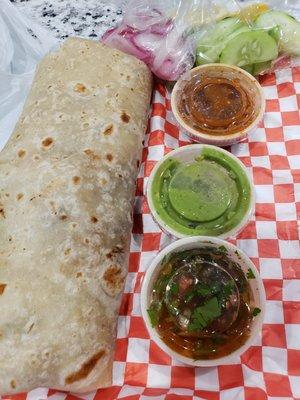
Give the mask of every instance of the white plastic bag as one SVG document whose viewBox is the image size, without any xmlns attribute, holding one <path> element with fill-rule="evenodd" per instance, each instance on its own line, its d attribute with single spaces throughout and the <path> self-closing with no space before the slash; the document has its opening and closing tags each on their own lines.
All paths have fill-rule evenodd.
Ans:
<svg viewBox="0 0 300 400">
<path fill-rule="evenodd" d="M 37 25 L 30 21 L 23 15 L 11 4 L 9 0 L 0 0 L 0 104 L 0 150 L 3 148 L 9 137 L 21 112 L 32 81 L 37 62 L 50 50 L 57 45 L 58 41 L 52 37 L 50 33 Z"/>
</svg>

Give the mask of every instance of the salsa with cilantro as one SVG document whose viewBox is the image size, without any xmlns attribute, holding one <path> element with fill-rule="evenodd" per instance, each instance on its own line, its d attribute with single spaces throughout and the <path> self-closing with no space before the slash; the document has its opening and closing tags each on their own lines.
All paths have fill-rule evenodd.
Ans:
<svg viewBox="0 0 300 400">
<path fill-rule="evenodd" d="M 209 246 L 201 249 L 193 249 L 171 254 L 162 261 L 162 267 L 153 288 L 151 302 L 148 312 L 152 325 L 156 328 L 161 338 L 170 348 L 187 357 L 195 359 L 213 359 L 228 355 L 243 345 L 249 337 L 252 319 L 261 311 L 254 304 L 253 296 L 248 281 L 252 276 L 245 275 L 240 266 L 229 258 L 223 248 L 215 248 Z"/>
</svg>

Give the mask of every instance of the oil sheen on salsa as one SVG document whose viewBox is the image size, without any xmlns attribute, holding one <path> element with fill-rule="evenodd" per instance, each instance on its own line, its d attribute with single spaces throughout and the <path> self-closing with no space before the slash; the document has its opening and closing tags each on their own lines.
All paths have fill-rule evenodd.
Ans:
<svg viewBox="0 0 300 400">
<path fill-rule="evenodd" d="M 187 124 L 197 130 L 212 135 L 226 135 L 236 133 L 249 126 L 255 118 L 255 114 L 253 101 L 250 95 L 241 84 L 238 79 L 230 79 L 223 77 L 203 77 L 200 79 L 195 75 L 183 88 L 180 96 L 178 107 L 180 114 Z"/>
<path fill-rule="evenodd" d="M 158 332 L 162 340 L 172 349 L 182 355 L 194 359 L 214 359 L 231 354 L 235 350 L 242 346 L 250 335 L 251 324 L 254 317 L 260 310 L 254 307 L 253 295 L 247 277 L 251 280 L 254 276 L 252 272 L 246 277 L 240 266 L 228 258 L 225 247 L 216 248 L 207 246 L 201 249 L 192 249 L 172 254 L 162 261 L 162 267 L 153 287 L 151 302 L 148 311 L 152 324 Z"/>
</svg>

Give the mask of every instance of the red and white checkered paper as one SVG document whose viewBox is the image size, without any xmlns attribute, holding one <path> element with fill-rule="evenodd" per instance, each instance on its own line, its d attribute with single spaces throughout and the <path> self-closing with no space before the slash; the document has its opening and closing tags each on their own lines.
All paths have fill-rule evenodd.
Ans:
<svg viewBox="0 0 300 400">
<path fill-rule="evenodd" d="M 256 193 L 256 212 L 249 224 L 234 241 L 251 259 L 259 270 L 265 286 L 267 299 L 265 319 L 262 334 L 251 348 L 232 364 L 208 368 L 197 368 L 189 367 L 169 357 L 150 339 L 141 316 L 140 303 L 140 292 L 142 279 L 149 264 L 159 250 L 171 241 L 152 220 L 145 196 L 147 180 L 155 163 L 171 150 L 190 143 L 189 138 L 176 127 L 170 107 L 170 97 L 163 84 L 156 84 L 153 97 L 152 112 L 144 148 L 141 168 L 137 183 L 134 220 L 128 276 L 119 315 L 115 359 L 113 367 L 113 387 L 81 396 L 44 389 L 38 389 L 26 394 L 4 397 L 15 400 L 74 400 L 78 399 L 93 400 L 113 400 L 117 399 L 132 400 L 275 400 L 300 399 L 300 254 L 298 224 L 300 210 L 300 68 L 285 70 L 266 76 L 261 80 L 266 98 L 266 114 L 259 128 L 245 142 L 232 146 L 231 150 L 248 168 L 253 177 Z"/>
</svg>

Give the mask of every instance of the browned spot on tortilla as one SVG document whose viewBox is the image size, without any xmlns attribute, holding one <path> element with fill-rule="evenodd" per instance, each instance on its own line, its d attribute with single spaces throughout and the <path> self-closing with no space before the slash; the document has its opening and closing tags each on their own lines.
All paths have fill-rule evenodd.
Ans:
<svg viewBox="0 0 300 400">
<path fill-rule="evenodd" d="M 108 267 L 103 276 L 103 278 L 107 285 L 111 288 L 120 288 L 123 284 L 125 278 L 122 275 L 122 269 L 116 265 L 112 265 Z"/>
<path fill-rule="evenodd" d="M 10 194 L 9 193 L 5 193 L 6 198 L 7 197 L 10 197 Z"/>
<path fill-rule="evenodd" d="M 39 160 L 40 158 L 40 156 L 36 155 L 34 156 L 34 160 Z"/>
<path fill-rule="evenodd" d="M 121 178 L 123 177 L 122 174 L 118 174 L 118 177 Z"/>
<path fill-rule="evenodd" d="M 76 277 L 77 278 L 82 277 L 82 272 L 77 272 Z"/>
<path fill-rule="evenodd" d="M 138 169 L 140 165 L 140 161 L 138 160 L 137 160 L 137 167 Z"/>
<path fill-rule="evenodd" d="M 130 78 L 130 74 L 129 76 L 128 74 L 126 78 L 128 82 L 129 81 L 131 77 Z"/>
<path fill-rule="evenodd" d="M 130 120 L 130 116 L 123 111 L 121 115 L 121 118 L 124 123 L 128 123 Z"/>
<path fill-rule="evenodd" d="M 86 87 L 81 83 L 77 83 L 74 88 L 74 91 L 81 93 L 84 93 L 86 91 Z"/>
<path fill-rule="evenodd" d="M 21 159 L 22 158 L 25 156 L 26 152 L 25 150 L 21 149 L 18 151 L 18 155 Z"/>
<path fill-rule="evenodd" d="M 106 157 L 106 158 L 110 163 L 113 159 L 113 155 L 111 154 L 107 154 Z"/>
<path fill-rule="evenodd" d="M 114 247 L 113 248 L 110 252 L 106 254 L 106 257 L 109 259 L 114 258 L 112 257 L 116 254 L 120 254 L 124 252 L 122 251 L 124 251 L 122 246 L 118 245 Z"/>
<path fill-rule="evenodd" d="M 80 180 L 80 177 L 78 176 L 74 176 L 72 179 L 72 180 L 75 185 L 79 184 Z"/>
<path fill-rule="evenodd" d="M 23 198 L 24 194 L 22 193 L 18 193 L 17 196 L 17 200 L 19 200 Z"/>
<path fill-rule="evenodd" d="M 100 184 L 102 185 L 106 185 L 107 184 L 107 180 L 105 178 L 101 178 L 100 180 Z"/>
<path fill-rule="evenodd" d="M 94 216 L 91 217 L 91 222 L 96 223 L 98 222 L 98 219 Z"/>
<path fill-rule="evenodd" d="M 104 135 L 111 135 L 111 134 L 113 131 L 113 124 L 109 124 L 105 129 L 103 132 Z"/>
<path fill-rule="evenodd" d="M 66 255 L 70 254 L 71 250 L 71 248 L 68 248 L 64 250 L 64 254 Z"/>
<path fill-rule="evenodd" d="M 95 161 L 96 160 L 100 160 L 100 156 L 96 154 L 91 150 L 90 149 L 86 149 L 85 151 L 84 149 L 84 153 L 90 158 Z"/>
<path fill-rule="evenodd" d="M 15 389 L 16 388 L 16 384 L 15 380 L 11 380 L 10 385 L 12 389 Z"/>
<path fill-rule="evenodd" d="M 5 212 L 3 206 L 2 208 L 0 204 L 0 217 L 5 218 Z"/>
<path fill-rule="evenodd" d="M 33 323 L 32 323 L 27 331 L 27 333 L 31 333 L 30 332 L 33 328 L 35 324 Z"/>
<path fill-rule="evenodd" d="M 86 244 L 89 244 L 90 242 L 88 238 L 85 238 L 84 241 Z"/>
<path fill-rule="evenodd" d="M 44 139 L 43 138 L 42 145 L 45 147 L 49 147 L 53 142 L 53 138 L 49 137 L 48 137 Z"/>
<path fill-rule="evenodd" d="M 10 243 L 12 241 L 12 237 L 10 236 L 8 240 L 9 240 Z"/>
<path fill-rule="evenodd" d="M 17 134 L 16 137 L 18 140 L 21 136 L 21 134 Z"/>
<path fill-rule="evenodd" d="M 0 294 L 1 296 L 4 292 L 7 285 L 8 284 L 0 283 Z"/>
<path fill-rule="evenodd" d="M 60 218 L 59 216 L 60 220 L 66 220 L 67 219 L 67 215 L 63 215 L 65 214 L 61 215 Z"/>
<path fill-rule="evenodd" d="M 72 225 L 73 228 L 76 228 L 77 226 L 76 222 L 75 224 L 74 222 Z"/>
<path fill-rule="evenodd" d="M 95 354 L 88 360 L 84 363 L 82 364 L 81 368 L 77 371 L 73 373 L 72 373 L 65 378 L 65 383 L 67 384 L 71 384 L 87 377 L 94 368 L 98 362 L 105 354 L 105 350 L 101 350 Z"/>
</svg>

